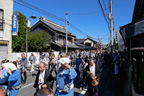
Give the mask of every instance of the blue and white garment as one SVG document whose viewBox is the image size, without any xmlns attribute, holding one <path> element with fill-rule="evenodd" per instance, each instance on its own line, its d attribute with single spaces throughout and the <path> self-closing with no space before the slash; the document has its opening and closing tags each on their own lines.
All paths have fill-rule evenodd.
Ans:
<svg viewBox="0 0 144 96">
<path fill-rule="evenodd" d="M 63 71 L 63 69 L 64 68 L 60 67 L 57 75 L 56 87 L 57 87 L 55 92 L 55 96 L 74 96 L 74 86 L 73 81 L 75 77 L 76 79 L 77 74 L 75 70 L 73 70 L 75 69 L 71 67 L 71 71 L 70 74 L 68 69 L 67 69 Z M 71 86 L 71 90 L 70 88 L 69 93 L 63 92 L 62 90 L 64 87 L 65 82 L 70 84 Z"/>
<path fill-rule="evenodd" d="M 9 76 L 8 81 L 8 87 L 10 87 L 9 94 L 9 96 L 17 96 L 17 95 L 19 91 L 19 89 L 15 90 L 11 89 L 11 87 L 20 85 L 21 81 L 21 75 L 19 71 L 17 70 L 16 70 Z"/>
<path fill-rule="evenodd" d="M 2 84 L 8 82 L 8 80 L 9 74 L 8 74 L 6 69 L 5 68 L 0 79 L 0 84 Z M 0 85 L 1 86 L 5 88 L 5 92 L 7 89 L 7 85 Z"/>
<path fill-rule="evenodd" d="M 79 66 L 82 62 L 82 59 L 81 58 L 77 58 L 76 61 L 76 70 L 80 71 L 79 70 Z"/>
</svg>

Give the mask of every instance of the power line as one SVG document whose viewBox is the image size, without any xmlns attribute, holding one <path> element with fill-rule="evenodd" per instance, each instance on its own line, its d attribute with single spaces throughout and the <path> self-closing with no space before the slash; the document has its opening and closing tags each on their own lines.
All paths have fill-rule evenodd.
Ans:
<svg viewBox="0 0 144 96">
<path fill-rule="evenodd" d="M 105 20 L 108 26 L 109 31 L 110 29 L 110 27 L 106 17 L 102 6 L 100 0 L 98 0 L 98 3 L 103 14 Z"/>
<path fill-rule="evenodd" d="M 29 4 L 21 0 L 18 0 L 18 1 L 22 1 L 22 3 L 19 3 L 20 2 L 14 1 L 15 3 L 19 4 L 27 8 L 31 9 L 40 13 L 47 15 L 48 16 L 52 17 L 51 17 L 63 22 L 65 22 L 65 19 L 62 18 L 52 14 L 52 15 L 46 14 L 50 12 L 47 12 L 32 5 L 34 5 Z M 73 25 L 71 23 L 69 24 L 72 28 L 74 28 L 75 30 L 79 31 L 80 33 L 85 34 L 87 37 L 88 35 L 86 35 L 85 33 L 81 31 L 81 30 Z M 24 3 L 23 5 L 22 3 Z M 27 7 L 26 5 L 28 5 Z M 37 11 L 36 9 L 38 9 Z M 55 18 L 55 17 L 57 17 L 57 18 Z M 34 7 L 34 8 L 31 8 Z M 25 4 L 25 5 L 24 4 Z M 43 11 L 44 11 L 44 12 Z M 51 13 L 50 13 L 51 14 Z M 54 16 L 54 17 L 53 17 Z"/>
<path fill-rule="evenodd" d="M 104 9 L 106 13 L 108 13 L 106 9 L 107 9 L 105 4 L 105 0 L 103 0 Z M 109 9 L 109 8 L 108 7 L 108 9 Z"/>
<path fill-rule="evenodd" d="M 88 15 L 98 13 L 102 12 L 101 11 L 97 11 L 95 12 L 83 13 L 78 14 L 80 13 L 68 13 L 71 15 Z M 105 10 L 109 9 L 110 8 L 106 8 Z"/>
<path fill-rule="evenodd" d="M 88 35 L 75 26 L 73 24 L 69 23 L 69 26 L 78 31 L 82 34 L 86 36 L 88 36 Z"/>
<path fill-rule="evenodd" d="M 13 1 L 16 3 L 23 6 L 38 12 L 46 15 L 56 19 L 60 21 L 66 22 L 64 21 L 66 20 L 62 18 L 50 13 L 39 8 L 26 2 L 22 0 L 16 0 L 18 1 Z M 20 4 L 20 2 L 21 2 L 21 3 Z"/>
<path fill-rule="evenodd" d="M 65 22 L 65 19 L 62 18 L 50 13 L 39 8 L 26 2 L 22 0 L 17 0 L 19 1 L 13 1 L 16 3 L 30 9 L 43 14 L 51 17 L 60 21 Z M 69 23 L 69 26 L 76 30 L 82 34 L 86 36 L 89 36 L 84 32 L 80 30 L 80 29 L 73 25 L 74 24 Z M 20 2 L 21 2 L 21 3 L 20 4 Z"/>
</svg>

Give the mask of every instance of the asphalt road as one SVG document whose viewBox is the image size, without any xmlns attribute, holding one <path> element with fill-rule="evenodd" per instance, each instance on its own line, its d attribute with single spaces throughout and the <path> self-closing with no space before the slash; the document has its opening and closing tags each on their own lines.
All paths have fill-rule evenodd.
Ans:
<svg viewBox="0 0 144 96">
<path fill-rule="evenodd" d="M 27 73 L 27 80 L 26 84 L 22 85 L 22 87 L 19 92 L 17 96 L 33 96 L 34 92 L 35 94 L 36 89 L 33 87 L 37 72 L 38 71 L 33 71 L 32 73 L 28 72 Z M 86 89 L 82 91 L 79 90 L 79 80 L 78 75 L 77 77 L 74 81 L 75 88 L 74 89 L 74 96 L 82 96 L 86 93 Z M 56 87 L 56 83 L 54 81 L 53 91 L 55 92 Z M 53 74 L 55 77 L 54 71 Z M 87 96 L 86 94 L 85 96 Z"/>
</svg>

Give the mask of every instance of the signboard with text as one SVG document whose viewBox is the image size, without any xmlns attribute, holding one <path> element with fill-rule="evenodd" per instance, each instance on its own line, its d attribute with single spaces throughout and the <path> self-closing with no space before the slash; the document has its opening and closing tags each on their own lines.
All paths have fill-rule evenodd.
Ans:
<svg viewBox="0 0 144 96">
<path fill-rule="evenodd" d="M 18 25 L 19 19 L 19 13 L 18 12 L 14 12 L 13 14 L 13 18 L 12 31 L 12 35 L 18 35 L 18 27 L 19 23 Z"/>
</svg>

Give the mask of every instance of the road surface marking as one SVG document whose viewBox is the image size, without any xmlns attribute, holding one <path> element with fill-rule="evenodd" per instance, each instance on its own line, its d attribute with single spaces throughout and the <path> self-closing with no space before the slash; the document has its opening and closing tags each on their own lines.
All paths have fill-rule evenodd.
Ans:
<svg viewBox="0 0 144 96">
<path fill-rule="evenodd" d="M 34 84 L 35 83 L 30 83 L 30 84 L 23 86 L 21 86 L 23 87 L 19 89 L 21 90 L 30 86 Z"/>
<path fill-rule="evenodd" d="M 88 86 L 86 86 L 86 89 L 85 89 L 81 92 L 79 96 L 81 96 L 85 95 L 85 94 L 87 91 Z"/>
</svg>

